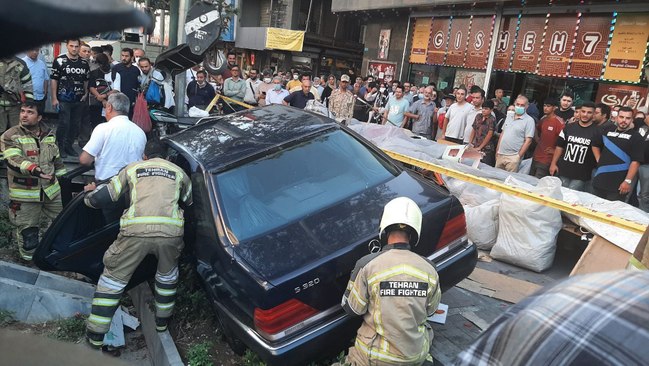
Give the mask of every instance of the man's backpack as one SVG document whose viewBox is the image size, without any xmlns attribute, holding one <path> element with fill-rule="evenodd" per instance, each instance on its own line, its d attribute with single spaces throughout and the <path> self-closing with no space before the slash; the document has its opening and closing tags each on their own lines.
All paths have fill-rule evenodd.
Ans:
<svg viewBox="0 0 649 366">
<path fill-rule="evenodd" d="M 145 96 L 146 102 L 152 104 L 161 104 L 162 96 L 161 89 L 160 91 L 160 86 L 155 82 L 151 81 L 148 86 Z"/>
</svg>

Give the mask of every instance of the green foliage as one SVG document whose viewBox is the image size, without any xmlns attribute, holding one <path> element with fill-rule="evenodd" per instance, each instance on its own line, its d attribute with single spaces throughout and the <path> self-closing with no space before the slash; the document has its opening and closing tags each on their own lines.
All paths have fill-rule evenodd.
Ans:
<svg viewBox="0 0 649 366">
<path fill-rule="evenodd" d="M 69 318 L 60 320 L 56 322 L 57 327 L 54 329 L 50 335 L 50 337 L 61 340 L 65 341 L 74 342 L 78 342 L 84 337 L 85 333 L 86 324 L 85 323 L 86 317 L 83 315 L 78 313 L 73 317 Z"/>
<path fill-rule="evenodd" d="M 210 350 L 211 346 L 209 342 L 202 342 L 204 343 L 196 344 L 191 346 L 188 352 L 188 364 L 191 366 L 213 366 L 212 357 L 210 354 Z"/>
<path fill-rule="evenodd" d="M 192 323 L 197 320 L 215 322 L 213 309 L 201 284 L 198 276 L 194 269 L 192 264 L 188 263 L 184 263 L 180 265 L 180 271 L 177 295 L 174 313 L 176 321 L 183 323 Z"/>
<path fill-rule="evenodd" d="M 4 327 L 15 322 L 14 316 L 13 312 L 4 310 L 0 310 L 0 327 Z"/>
<path fill-rule="evenodd" d="M 248 349 L 247 349 L 243 357 L 244 365 L 249 366 L 264 366 L 267 364 L 261 360 L 257 354 Z"/>
<path fill-rule="evenodd" d="M 7 209 L 0 207 L 0 248 L 8 247 L 11 243 L 11 238 L 13 227 L 10 222 Z"/>
</svg>

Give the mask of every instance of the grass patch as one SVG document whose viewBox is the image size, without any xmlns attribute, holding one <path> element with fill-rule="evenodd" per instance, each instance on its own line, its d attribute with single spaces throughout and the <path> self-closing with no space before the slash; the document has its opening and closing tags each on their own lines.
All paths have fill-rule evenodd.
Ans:
<svg viewBox="0 0 649 366">
<path fill-rule="evenodd" d="M 14 316 L 14 312 L 4 310 L 0 310 L 0 327 L 4 327 L 11 324 L 15 322 Z"/>
<path fill-rule="evenodd" d="M 86 317 L 81 314 L 77 314 L 73 317 L 69 318 L 60 320 L 56 322 L 56 328 L 51 332 L 50 337 L 60 340 L 71 342 L 77 342 L 81 340 L 85 335 L 86 323 L 85 324 Z"/>
<path fill-rule="evenodd" d="M 216 321 L 214 312 L 206 293 L 202 286 L 198 275 L 194 269 L 192 264 L 188 263 L 182 263 L 179 268 L 179 278 L 181 279 L 178 284 L 177 295 L 174 312 L 174 316 L 177 321 L 181 323 L 194 323 L 196 320 L 214 322 Z"/>
<path fill-rule="evenodd" d="M 13 227 L 10 222 L 7 209 L 0 207 L 0 248 L 2 248 L 10 246 L 12 241 L 11 236 L 12 238 L 12 233 Z"/>
<path fill-rule="evenodd" d="M 192 345 L 188 352 L 188 364 L 191 366 L 213 366 L 212 357 L 210 353 L 210 349 L 211 347 L 210 342 L 206 342 L 201 343 Z"/>
<path fill-rule="evenodd" d="M 247 366 L 266 366 L 266 363 L 260 359 L 258 355 L 248 349 L 243 357 L 244 365 Z M 316 362 L 315 361 L 306 365 L 309 366 L 329 366 L 337 362 L 344 366 L 348 364 L 344 364 L 345 356 L 345 351 L 342 351 L 339 355 L 333 358 Z"/>
</svg>

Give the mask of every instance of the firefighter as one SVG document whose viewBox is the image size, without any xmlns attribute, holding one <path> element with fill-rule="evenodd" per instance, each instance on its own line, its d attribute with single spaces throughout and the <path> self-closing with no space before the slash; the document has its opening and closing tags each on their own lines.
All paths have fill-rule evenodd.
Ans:
<svg viewBox="0 0 649 366">
<path fill-rule="evenodd" d="M 15 226 L 15 239 L 18 244 L 19 252 L 22 259 L 30 262 L 33 253 L 39 241 L 39 229 L 44 219 L 53 220 L 63 208 L 60 195 L 60 186 L 57 178 L 66 173 L 65 168 L 60 156 L 53 131 L 41 122 L 42 117 L 36 103 L 31 99 L 20 106 L 19 120 L 20 124 L 9 129 L 1 136 L 0 148 L 8 165 L 7 174 L 9 189 L 9 215 L 11 223 Z"/>
<path fill-rule="evenodd" d="M 91 313 L 87 322 L 87 339 L 92 347 L 99 348 L 103 346 L 104 335 L 108 332 L 112 318 L 118 306 L 123 291 L 140 262 L 149 254 L 156 256 L 158 261 L 155 282 L 156 327 L 159 332 L 167 330 L 167 321 L 173 311 L 178 275 L 178 259 L 184 245 L 182 237 L 184 225 L 183 210 L 178 206 L 182 202 L 185 206 L 192 205 L 192 191 L 190 179 L 178 166 L 160 157 L 164 154 L 164 149 L 158 140 L 152 140 L 147 143 L 144 154 L 145 161 L 130 163 L 107 183 L 96 186 L 93 182 L 83 189 L 88 192 L 84 199 L 86 205 L 93 208 L 101 208 L 118 201 L 120 197 L 128 192 L 131 200 L 130 207 L 125 210 L 120 220 L 120 231 L 116 240 L 108 249 L 103 258 L 104 270 L 98 282 L 92 303 Z"/>
<path fill-rule="evenodd" d="M 24 61 L 17 57 L 11 57 L 0 59 L 0 134 L 10 127 L 18 125 L 20 109 L 20 103 L 29 100 L 33 100 L 33 90 L 31 74 L 28 67 Z"/>
<path fill-rule="evenodd" d="M 358 331 L 354 346 L 350 349 L 345 363 L 354 366 L 379 365 L 413 365 L 432 364 L 432 358 L 429 353 L 434 331 L 427 322 L 427 317 L 434 314 L 439 304 L 441 296 L 437 272 L 433 264 L 425 258 L 410 251 L 411 247 L 418 245 L 422 219 L 421 211 L 415 202 L 405 197 L 398 197 L 386 204 L 380 224 L 379 238 L 384 246 L 380 252 L 369 254 L 361 258 L 356 264 L 342 299 L 342 307 L 348 314 L 363 317 L 363 322 Z"/>
</svg>

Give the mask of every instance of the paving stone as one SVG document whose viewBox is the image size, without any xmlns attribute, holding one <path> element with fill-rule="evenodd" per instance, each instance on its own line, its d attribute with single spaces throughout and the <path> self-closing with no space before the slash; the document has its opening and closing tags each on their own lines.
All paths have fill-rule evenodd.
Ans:
<svg viewBox="0 0 649 366">
<path fill-rule="evenodd" d="M 0 278 L 12 279 L 13 280 L 28 284 L 34 284 L 37 279 L 39 274 L 39 270 L 26 267 L 12 263 L 3 261 L 0 261 Z"/>
<path fill-rule="evenodd" d="M 35 284 L 37 286 L 70 294 L 92 298 L 96 286 L 76 280 L 67 278 L 62 276 L 42 271 L 39 274 Z"/>
</svg>

